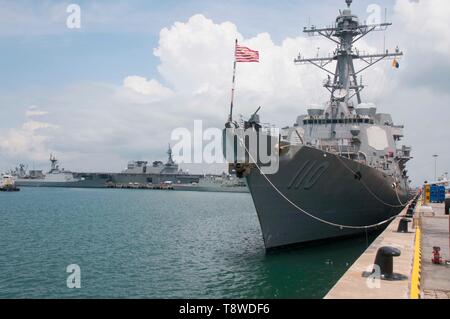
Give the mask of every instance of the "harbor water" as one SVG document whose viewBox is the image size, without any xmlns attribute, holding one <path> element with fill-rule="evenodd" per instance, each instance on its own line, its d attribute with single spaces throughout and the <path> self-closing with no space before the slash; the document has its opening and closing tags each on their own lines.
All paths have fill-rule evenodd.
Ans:
<svg viewBox="0 0 450 319">
<path fill-rule="evenodd" d="M 43 188 L 23 188 L 20 193 L 0 193 L 0 298 L 322 298 L 367 247 L 367 238 L 348 239 L 313 247 L 270 253 L 265 252 L 256 213 L 249 194 L 207 193 L 136 190 Z M 67 288 L 67 265 L 78 264 L 81 270 L 81 289 Z"/>
</svg>

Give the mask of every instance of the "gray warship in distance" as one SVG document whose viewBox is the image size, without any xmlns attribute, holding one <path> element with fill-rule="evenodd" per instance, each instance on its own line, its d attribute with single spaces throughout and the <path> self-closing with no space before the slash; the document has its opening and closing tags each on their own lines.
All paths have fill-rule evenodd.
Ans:
<svg viewBox="0 0 450 319">
<path fill-rule="evenodd" d="M 155 161 L 149 166 L 147 161 L 133 161 L 129 162 L 126 169 L 120 173 L 113 175 L 113 183 L 118 184 L 127 184 L 131 183 L 148 184 L 148 183 L 159 184 L 166 182 L 169 182 L 177 184 L 185 184 L 198 183 L 202 175 L 193 175 L 180 169 L 178 164 L 173 159 L 171 146 L 170 148 L 170 144 L 167 153 L 168 158 L 166 163 L 159 161 Z"/>
<path fill-rule="evenodd" d="M 221 192 L 248 193 L 248 189 L 245 182 L 235 177 L 234 174 L 212 175 L 204 175 L 192 174 L 179 168 L 179 166 L 174 160 L 172 156 L 172 150 L 169 144 L 167 163 L 155 161 L 150 165 L 145 161 L 133 161 L 129 162 L 125 170 L 119 173 L 108 173 L 72 172 L 59 167 L 58 161 L 55 156 L 50 155 L 50 170 L 45 173 L 41 170 L 27 170 L 25 165 L 21 164 L 13 170 L 8 173 L 14 181 L 15 185 L 22 187 L 56 187 L 79 188 L 114 188 L 119 185 L 123 188 L 132 188 L 147 185 L 172 185 L 173 190 L 211 192 Z"/>
<path fill-rule="evenodd" d="M 49 171 L 45 175 L 42 170 L 31 170 L 26 173 L 25 165 L 21 164 L 15 170 L 11 172 L 11 174 L 17 186 L 32 187 L 91 187 L 90 181 L 86 181 L 82 178 L 75 176 L 74 172 L 67 171 L 59 167 L 58 161 L 54 155 L 50 155 L 50 159 L 51 166 Z"/>
<path fill-rule="evenodd" d="M 244 181 L 242 181 L 234 176 L 235 174 L 228 175 L 222 174 L 221 176 L 215 175 L 204 175 L 192 174 L 179 168 L 179 166 L 174 160 L 170 144 L 167 153 L 168 157 L 167 162 L 155 161 L 150 165 L 145 161 L 135 161 L 129 162 L 127 168 L 121 173 L 112 175 L 112 184 L 118 185 L 137 184 L 145 185 L 146 184 L 152 184 L 156 185 L 160 184 L 171 185 L 171 188 L 175 190 L 188 191 L 213 192 L 248 193 L 248 189 Z"/>
<path fill-rule="evenodd" d="M 224 154 L 230 163 L 230 169 L 236 170 L 239 176 L 245 176 L 258 216 L 266 249 L 357 235 L 383 227 L 400 213 L 410 197 L 409 182 L 405 164 L 411 159 L 411 147 L 396 145 L 403 138 L 403 126 L 395 125 L 390 115 L 377 113 L 376 105 L 363 103 L 360 94 L 364 87 L 357 77 L 360 73 L 376 63 L 386 59 L 396 59 L 404 54 L 397 49 L 393 52 L 386 51 L 379 54 L 363 54 L 353 48 L 353 44 L 371 32 L 380 29 L 384 30 L 392 23 L 383 23 L 375 25 L 363 25 L 351 11 L 351 0 L 346 0 L 347 8 L 341 11 L 333 26 L 321 29 L 315 27 L 305 28 L 304 32 L 310 35 L 321 35 L 338 44 L 334 54 L 324 58 L 295 58 L 295 64 L 313 64 L 331 75 L 323 82 L 331 97 L 323 109 L 309 109 L 307 114 L 298 117 L 294 125 L 281 130 L 281 134 L 274 135 L 261 124 L 258 112 L 242 124 L 232 120 L 232 108 L 224 133 Z M 259 160 L 249 156 L 248 140 L 241 139 L 248 131 L 255 132 L 259 141 L 265 139 L 277 146 L 267 149 L 277 155 L 278 169 L 276 173 L 267 174 L 263 172 Z M 353 60 L 361 60 L 365 65 L 359 70 L 355 69 Z M 335 72 L 328 70 L 326 66 L 336 61 Z M 232 159 L 227 153 L 234 149 Z M 243 152 L 245 156 L 237 156 Z"/>
<path fill-rule="evenodd" d="M 41 170 L 32 170 L 26 171 L 25 165 L 21 164 L 11 172 L 17 186 L 48 187 L 90 188 L 105 188 L 112 184 L 160 184 L 166 182 L 181 184 L 199 183 L 203 175 L 194 175 L 183 172 L 176 163 L 172 160 L 172 151 L 169 145 L 167 164 L 157 160 L 150 166 L 147 161 L 133 161 L 129 162 L 126 169 L 119 173 L 99 173 L 73 172 L 65 170 L 58 165 L 58 161 L 55 156 L 50 155 L 50 169 L 46 174 Z"/>
</svg>

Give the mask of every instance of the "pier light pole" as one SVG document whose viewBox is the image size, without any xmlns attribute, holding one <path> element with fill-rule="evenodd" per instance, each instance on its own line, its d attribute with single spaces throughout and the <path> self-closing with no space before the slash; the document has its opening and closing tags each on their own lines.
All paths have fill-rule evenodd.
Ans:
<svg viewBox="0 0 450 319">
<path fill-rule="evenodd" d="M 435 176 L 434 180 L 436 183 L 437 179 L 437 158 L 440 156 L 436 154 L 434 155 L 433 156 L 435 160 Z"/>
</svg>

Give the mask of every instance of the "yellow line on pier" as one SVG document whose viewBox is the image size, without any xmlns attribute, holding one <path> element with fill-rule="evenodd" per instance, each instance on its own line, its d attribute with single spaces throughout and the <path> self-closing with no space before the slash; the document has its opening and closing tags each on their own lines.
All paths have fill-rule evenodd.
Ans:
<svg viewBox="0 0 450 319">
<path fill-rule="evenodd" d="M 413 299 L 420 299 L 420 286 L 421 264 L 421 231 L 419 227 L 417 227 L 416 230 L 415 240 L 414 255 L 413 267 L 411 285 L 410 294 L 410 298 Z"/>
</svg>

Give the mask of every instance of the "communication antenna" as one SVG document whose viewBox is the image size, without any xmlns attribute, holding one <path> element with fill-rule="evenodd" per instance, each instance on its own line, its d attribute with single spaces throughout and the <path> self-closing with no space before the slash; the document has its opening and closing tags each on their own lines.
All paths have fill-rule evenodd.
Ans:
<svg viewBox="0 0 450 319">
<path fill-rule="evenodd" d="M 362 53 L 355 49 L 354 44 L 367 35 L 372 32 L 380 30 L 385 30 L 392 24 L 387 22 L 370 25 L 366 23 L 360 23 L 357 17 L 351 13 L 350 8 L 353 0 L 345 0 L 349 9 L 341 11 L 334 26 L 330 27 L 320 28 L 313 26 L 304 29 L 304 33 L 313 36 L 317 35 L 322 36 L 335 43 L 337 48 L 331 56 L 310 58 L 299 56 L 293 61 L 297 64 L 311 64 L 321 69 L 330 75 L 331 81 L 324 82 L 324 87 L 329 91 L 331 98 L 331 103 L 336 105 L 337 102 L 341 102 L 342 113 L 347 114 L 351 111 L 347 107 L 349 100 L 356 96 L 358 104 L 362 102 L 360 93 L 364 89 L 364 85 L 358 83 L 357 78 L 364 71 L 383 60 L 390 59 L 396 59 L 404 54 L 397 48 L 392 54 L 384 47 L 382 52 L 375 54 L 370 54 Z M 354 60 L 358 60 L 364 63 L 363 67 L 356 69 L 354 64 Z M 328 67 L 335 63 L 337 64 L 333 70 Z"/>
</svg>

